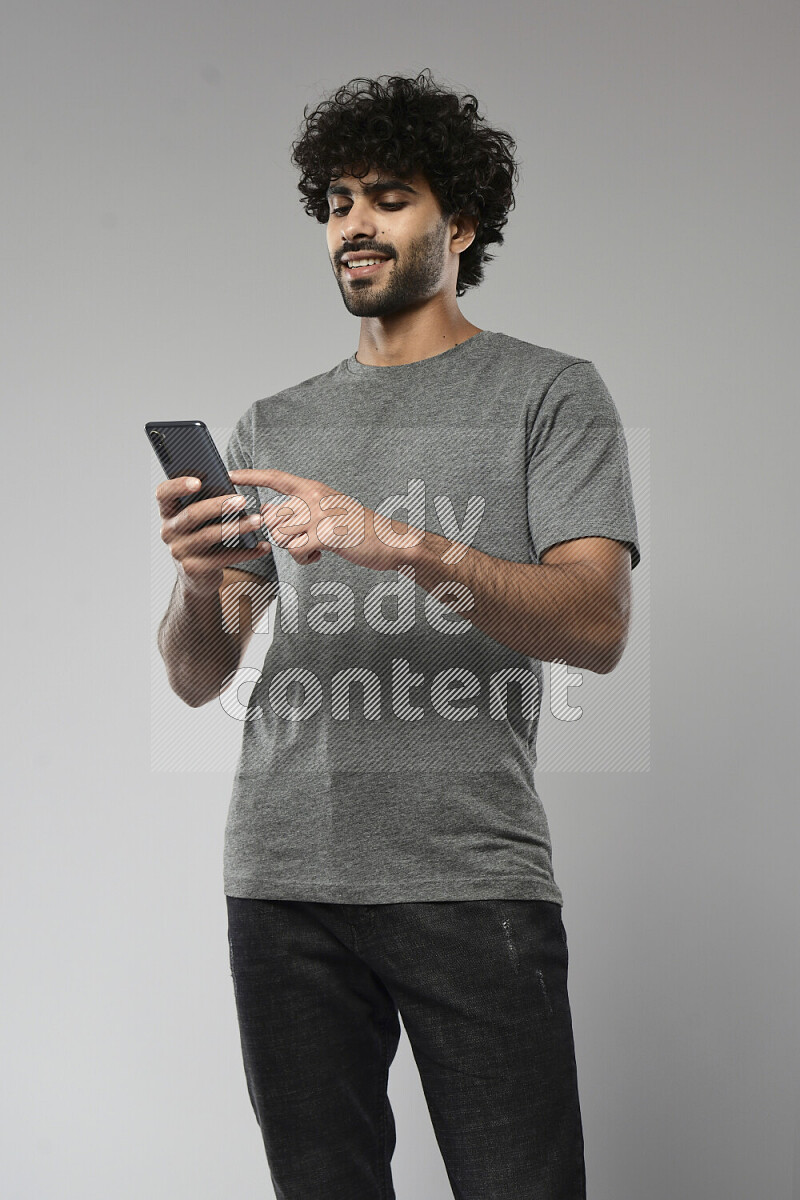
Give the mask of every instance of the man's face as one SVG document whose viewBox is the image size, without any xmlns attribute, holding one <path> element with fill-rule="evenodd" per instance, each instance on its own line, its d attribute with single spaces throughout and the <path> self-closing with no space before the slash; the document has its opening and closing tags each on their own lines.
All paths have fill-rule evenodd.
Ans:
<svg viewBox="0 0 800 1200">
<path fill-rule="evenodd" d="M 346 175 L 331 181 L 328 197 L 330 216 L 326 227 L 328 248 L 333 270 L 348 312 L 361 317 L 382 317 L 401 311 L 431 297 L 447 283 L 446 272 L 457 272 L 458 257 L 449 251 L 450 226 L 424 176 L 417 173 L 401 181 L 389 173 L 373 170 L 362 180 Z M 381 259 L 373 265 L 358 265 L 359 261 Z"/>
</svg>

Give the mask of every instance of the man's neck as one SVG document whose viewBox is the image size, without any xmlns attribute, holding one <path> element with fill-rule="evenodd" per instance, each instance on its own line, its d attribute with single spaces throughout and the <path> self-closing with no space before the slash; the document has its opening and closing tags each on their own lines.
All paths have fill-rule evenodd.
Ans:
<svg viewBox="0 0 800 1200">
<path fill-rule="evenodd" d="M 361 318 L 361 329 L 356 358 L 365 365 L 388 366 L 411 363 L 438 355 L 469 339 L 482 330 L 466 319 L 456 305 L 451 309 L 432 304 L 386 317 Z"/>
</svg>

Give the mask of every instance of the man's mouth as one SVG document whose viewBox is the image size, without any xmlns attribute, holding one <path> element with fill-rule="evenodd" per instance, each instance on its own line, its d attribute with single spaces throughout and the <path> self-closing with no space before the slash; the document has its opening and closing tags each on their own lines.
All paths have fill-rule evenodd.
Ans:
<svg viewBox="0 0 800 1200">
<path fill-rule="evenodd" d="M 347 279 L 357 279 L 377 273 L 389 259 L 376 256 L 364 256 L 347 260 L 343 259 L 341 263 L 344 274 Z"/>
</svg>

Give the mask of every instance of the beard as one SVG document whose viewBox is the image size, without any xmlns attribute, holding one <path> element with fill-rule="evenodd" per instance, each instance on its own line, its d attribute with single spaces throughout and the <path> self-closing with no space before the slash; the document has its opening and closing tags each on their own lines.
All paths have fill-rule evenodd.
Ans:
<svg viewBox="0 0 800 1200">
<path fill-rule="evenodd" d="M 334 270 L 344 303 L 350 314 L 361 317 L 383 317 L 403 310 L 431 296 L 437 289 L 443 269 L 443 249 L 447 218 L 443 217 L 438 224 L 412 243 L 402 258 L 394 258 L 395 266 L 388 269 L 388 277 L 384 283 L 378 283 L 375 277 L 348 281 Z"/>
</svg>

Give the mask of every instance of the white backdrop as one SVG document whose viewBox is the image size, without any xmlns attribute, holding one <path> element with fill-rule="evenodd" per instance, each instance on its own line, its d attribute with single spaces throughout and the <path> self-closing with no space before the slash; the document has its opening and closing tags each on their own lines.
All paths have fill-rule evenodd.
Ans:
<svg viewBox="0 0 800 1200">
<path fill-rule="evenodd" d="M 3 191 L 0 376 L 11 533 L 4 594 L 3 1049 L 0 1188 L 9 1200 L 224 1200 L 273 1194 L 242 1071 L 229 966 L 221 863 L 229 774 L 150 770 L 152 457 L 141 426 L 151 417 L 192 416 L 229 428 L 253 400 L 327 369 L 355 350 L 359 323 L 344 310 L 325 252 L 324 229 L 303 213 L 288 152 L 304 108 L 353 76 L 431 70 L 444 84 L 477 94 L 488 120 L 517 137 L 522 175 L 504 246 L 461 306 L 472 323 L 592 359 L 610 388 L 626 428 L 650 431 L 652 523 L 633 582 L 636 620 L 651 589 L 651 769 L 542 772 L 537 783 L 549 818 L 570 950 L 570 983 L 591 1200 L 800 1200 L 798 804 L 791 771 L 796 740 L 796 512 L 798 188 L 798 6 L 778 0 L 619 0 L 334 6 L 206 0 L 4 0 L 0 41 Z M 447 1200 L 450 1192 L 405 1037 L 389 1079 L 399 1136 L 393 1165 L 398 1200 Z"/>
</svg>

